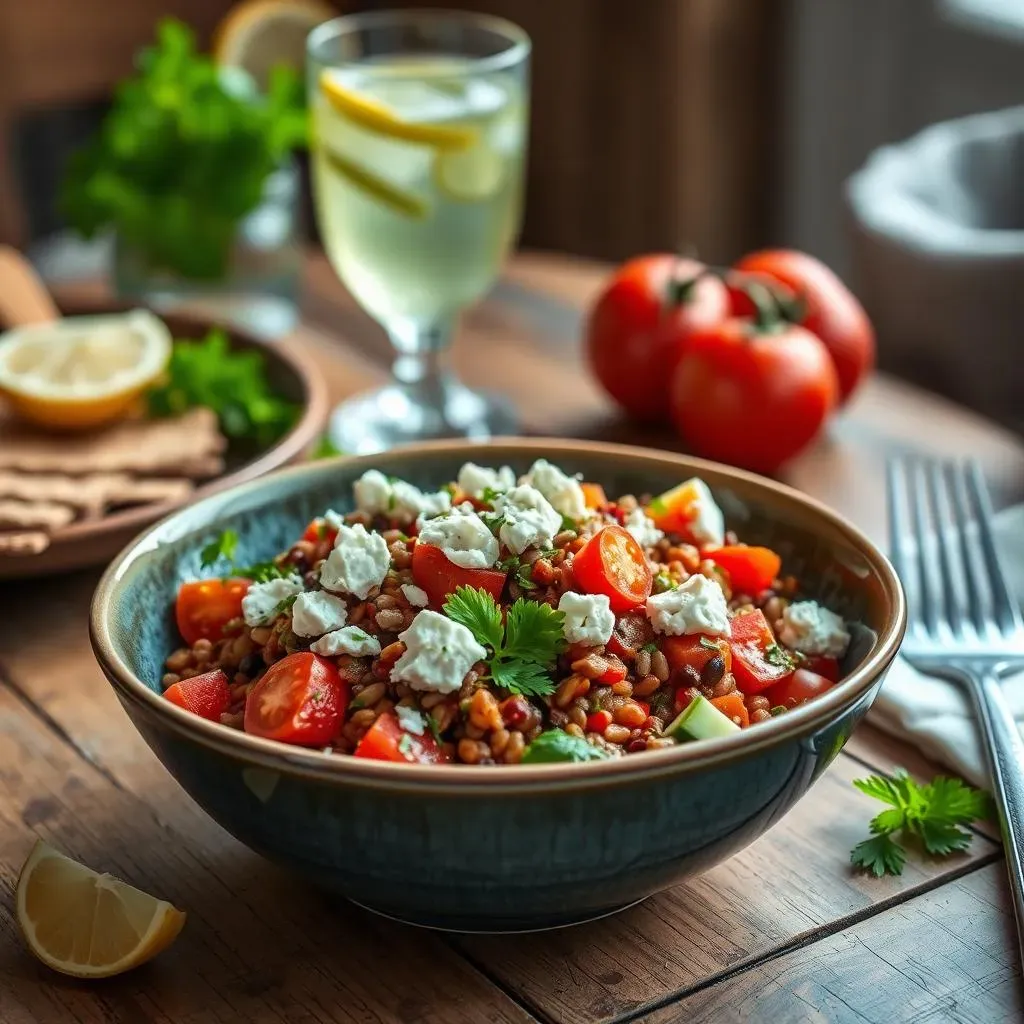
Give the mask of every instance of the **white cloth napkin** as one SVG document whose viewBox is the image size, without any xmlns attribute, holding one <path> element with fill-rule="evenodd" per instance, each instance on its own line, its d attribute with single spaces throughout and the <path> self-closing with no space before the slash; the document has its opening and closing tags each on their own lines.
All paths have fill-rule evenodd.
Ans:
<svg viewBox="0 0 1024 1024">
<path fill-rule="evenodd" d="M 891 668 L 883 688 L 869 714 L 868 720 L 881 729 L 911 743 L 930 758 L 951 768 L 958 774 L 978 785 L 988 785 L 988 770 L 974 716 L 966 696 L 955 684 L 919 673 L 899 656 Z M 1018 506 L 996 515 L 995 531 L 1005 573 L 1020 603 L 1024 606 L 1024 506 Z M 1019 727 L 1024 726 L 1024 674 L 1005 680 L 1004 690 Z"/>
</svg>

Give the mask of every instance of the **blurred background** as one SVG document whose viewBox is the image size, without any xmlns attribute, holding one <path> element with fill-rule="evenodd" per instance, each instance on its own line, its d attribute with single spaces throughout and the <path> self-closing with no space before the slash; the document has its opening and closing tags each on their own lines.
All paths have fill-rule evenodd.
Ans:
<svg viewBox="0 0 1024 1024">
<path fill-rule="evenodd" d="M 1019 430 L 1024 426 L 1015 338 L 1024 322 L 1024 204 L 1015 185 L 1024 169 L 1024 131 L 1014 110 L 982 122 L 957 122 L 940 144 L 905 148 L 907 163 L 889 169 L 871 155 L 940 121 L 1009 108 L 1024 97 L 1024 0 L 499 0 L 472 0 L 466 7 L 500 14 L 522 25 L 534 39 L 532 123 L 523 245 L 610 260 L 656 249 L 693 250 L 712 263 L 728 263 L 747 250 L 765 245 L 799 247 L 822 258 L 853 286 L 877 324 L 881 366 L 965 402 Z M 0 238 L 39 252 L 62 237 L 54 200 L 67 158 L 95 131 L 115 84 L 130 72 L 134 53 L 151 39 L 160 16 L 172 14 L 193 26 L 204 46 L 233 0 L 36 0 L 0 5 Z M 390 5 L 346 2 L 334 5 L 345 12 Z M 867 164 L 859 189 L 848 179 Z"/>
</svg>

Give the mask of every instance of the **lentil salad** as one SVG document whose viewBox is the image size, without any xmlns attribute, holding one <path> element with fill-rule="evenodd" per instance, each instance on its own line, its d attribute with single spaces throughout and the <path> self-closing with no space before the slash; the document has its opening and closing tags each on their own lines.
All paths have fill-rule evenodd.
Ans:
<svg viewBox="0 0 1024 1024">
<path fill-rule="evenodd" d="M 781 559 L 771 549 L 744 544 L 730 531 L 709 488 L 696 477 L 657 497 L 625 495 L 609 500 L 600 484 L 581 481 L 541 458 L 518 480 L 511 469 L 463 465 L 456 481 L 433 493 L 370 469 L 354 485 L 354 512 L 317 517 L 290 549 L 260 566 L 233 565 L 233 536 L 226 532 L 203 549 L 203 563 L 224 568 L 224 575 L 184 583 L 174 609 L 184 645 L 167 658 L 162 684 L 166 699 L 210 720 L 260 736 L 340 754 L 412 763 L 510 764 L 614 758 L 751 728 L 834 687 L 850 637 L 842 618 L 815 602 L 799 599 L 799 581 L 782 573 Z"/>
</svg>

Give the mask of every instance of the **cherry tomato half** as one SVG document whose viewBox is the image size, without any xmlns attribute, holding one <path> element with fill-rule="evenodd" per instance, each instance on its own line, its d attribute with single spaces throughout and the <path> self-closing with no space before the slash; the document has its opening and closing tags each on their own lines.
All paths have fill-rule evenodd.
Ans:
<svg viewBox="0 0 1024 1024">
<path fill-rule="evenodd" d="M 756 595 L 768 588 L 777 577 L 781 567 L 781 558 L 777 553 L 766 547 L 739 545 L 729 545 L 714 549 L 705 550 L 702 554 L 728 573 L 733 592 L 751 595 Z"/>
<path fill-rule="evenodd" d="M 835 685 L 833 680 L 807 669 L 796 669 L 789 678 L 768 688 L 765 693 L 773 706 L 792 708 L 824 693 Z"/>
<path fill-rule="evenodd" d="M 591 537 L 575 556 L 573 563 L 573 571 L 576 581 L 584 591 L 594 594 L 604 594 L 609 597 L 611 609 L 618 614 L 642 606 L 651 592 L 653 577 L 642 548 L 634 538 L 622 527 L 611 525 L 605 527 Z"/>
<path fill-rule="evenodd" d="M 227 678 L 223 670 L 218 669 L 190 678 L 183 679 L 173 684 L 164 691 L 164 697 L 172 703 L 208 720 L 219 721 L 222 714 L 227 711 L 230 703 L 230 692 Z"/>
<path fill-rule="evenodd" d="M 794 671 L 794 662 L 791 656 L 777 644 L 770 626 L 761 610 L 756 610 L 736 616 L 731 620 L 731 634 L 729 643 L 732 653 L 732 668 L 738 690 L 746 694 L 756 694 L 789 677 Z"/>
<path fill-rule="evenodd" d="M 349 687 L 343 683 L 333 663 L 311 652 L 297 652 L 273 663 L 248 693 L 244 717 L 244 729 L 247 733 L 292 744 L 308 746 L 323 746 L 331 741 L 338 732 L 349 697 Z"/>
<path fill-rule="evenodd" d="M 414 583 L 427 593 L 431 607 L 438 608 L 443 604 L 448 595 L 460 586 L 465 585 L 488 592 L 496 601 L 500 600 L 507 574 L 502 570 L 464 568 L 450 561 L 439 546 L 417 543 L 413 549 L 412 570 Z"/>
<path fill-rule="evenodd" d="M 430 733 L 419 735 L 402 729 L 396 715 L 386 712 L 379 716 L 362 738 L 354 751 L 354 756 L 387 761 L 414 763 L 443 763 L 450 760 Z"/>
<path fill-rule="evenodd" d="M 242 600 L 251 585 L 251 580 L 237 578 L 225 580 L 214 578 L 183 583 L 179 589 L 175 607 L 175 613 L 178 630 L 185 642 L 191 646 L 199 639 L 217 640 L 221 638 L 223 629 L 227 622 L 242 615 Z"/>
<path fill-rule="evenodd" d="M 656 254 L 629 260 L 615 273 L 591 311 L 586 332 L 587 349 L 594 372 L 610 396 L 633 417 L 648 421 L 665 421 L 669 413 L 669 383 L 674 368 L 693 331 L 711 327 L 728 316 L 729 299 L 724 285 L 717 277 L 703 274 L 705 267 L 698 262 L 670 254 Z"/>
</svg>

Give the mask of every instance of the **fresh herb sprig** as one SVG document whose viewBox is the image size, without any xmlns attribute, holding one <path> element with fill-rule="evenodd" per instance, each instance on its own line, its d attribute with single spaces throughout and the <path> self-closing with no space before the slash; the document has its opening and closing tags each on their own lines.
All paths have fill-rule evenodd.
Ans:
<svg viewBox="0 0 1024 1024">
<path fill-rule="evenodd" d="M 201 567 L 206 568 L 216 565 L 222 561 L 227 563 L 227 568 L 223 575 L 227 577 L 239 577 L 258 582 L 265 582 L 291 575 L 290 571 L 282 568 L 272 561 L 254 563 L 247 566 L 235 563 L 235 556 L 239 539 L 236 531 L 227 528 L 200 550 Z"/>
<path fill-rule="evenodd" d="M 902 839 L 917 842 L 929 855 L 944 856 L 967 849 L 974 836 L 960 827 L 990 816 L 992 810 L 991 797 L 987 792 L 973 788 L 954 778 L 939 776 L 926 784 L 920 784 L 899 768 L 891 778 L 876 776 L 855 780 L 853 784 L 861 791 L 889 806 L 871 820 L 869 827 L 872 836 L 855 847 L 851 853 L 851 863 L 880 877 L 886 874 L 901 875 L 906 859 L 906 849 L 892 837 L 899 833 Z"/>
<path fill-rule="evenodd" d="M 508 610 L 503 624 L 501 609 L 489 593 L 467 586 L 460 586 L 447 598 L 443 610 L 449 618 L 467 627 L 478 641 L 492 652 L 487 663 L 491 677 L 496 685 L 512 693 L 539 697 L 553 693 L 556 687 L 550 673 L 558 654 L 566 648 L 562 630 L 564 614 L 550 606 L 521 598 L 515 601 Z"/>
<path fill-rule="evenodd" d="M 267 178 L 292 150 L 307 145 L 308 121 L 301 77 L 294 68 L 274 67 L 263 97 L 245 74 L 220 67 L 212 57 L 197 52 L 194 33 L 182 22 L 169 18 L 160 23 L 155 44 L 138 54 L 136 75 L 122 82 L 97 136 L 71 159 L 61 188 L 60 207 L 70 225 L 87 238 L 112 227 L 120 239 L 137 249 L 153 268 L 167 270 L 198 281 L 224 277 L 239 222 L 261 202 Z"/>
<path fill-rule="evenodd" d="M 229 438 L 267 448 L 291 429 L 299 414 L 299 406 L 274 394 L 267 378 L 265 357 L 258 351 L 232 351 L 226 334 L 221 328 L 213 328 L 202 340 L 177 340 L 162 378 L 147 394 L 148 414 L 158 417 L 179 415 L 191 407 L 206 406 L 217 415 L 221 430 Z"/>
</svg>

